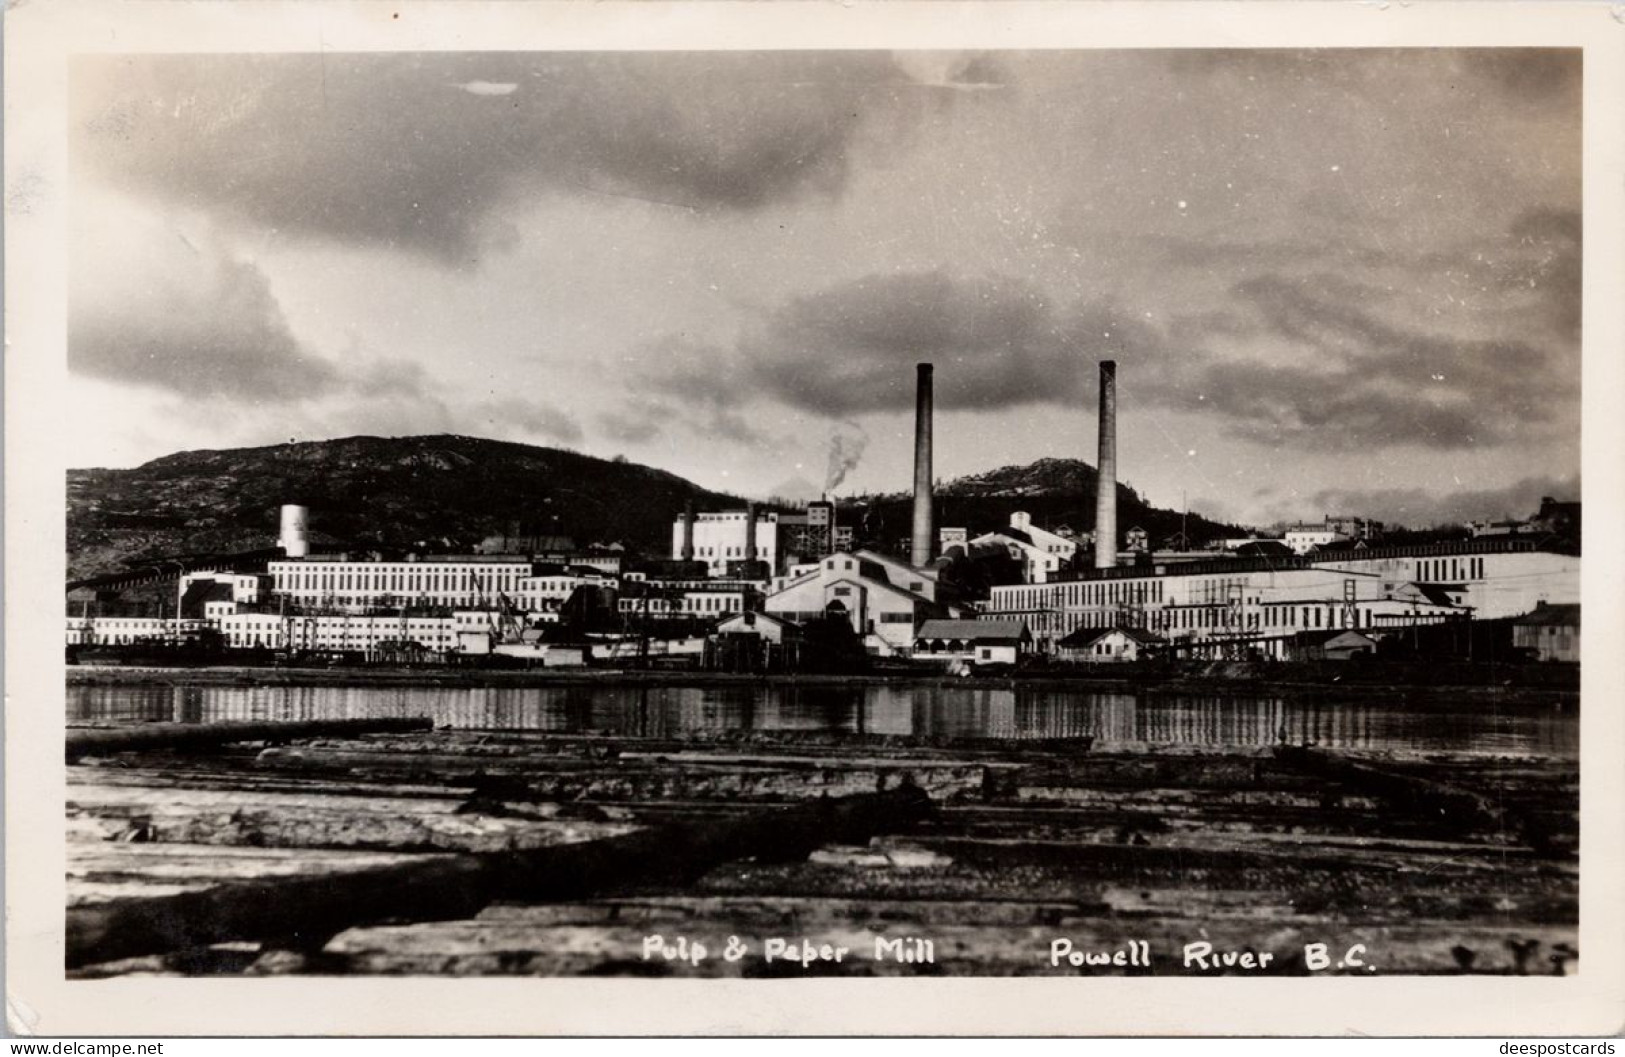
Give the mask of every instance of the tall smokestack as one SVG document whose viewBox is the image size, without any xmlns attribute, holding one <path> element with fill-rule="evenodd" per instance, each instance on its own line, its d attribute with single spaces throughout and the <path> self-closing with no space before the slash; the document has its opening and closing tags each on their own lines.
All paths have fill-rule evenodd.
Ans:
<svg viewBox="0 0 1625 1057">
<path fill-rule="evenodd" d="M 932 490 L 932 454 L 933 368 L 930 363 L 919 363 L 917 367 L 917 386 L 914 497 L 911 549 L 911 563 L 916 566 L 923 566 L 931 560 L 935 545 L 935 535 Z"/>
<path fill-rule="evenodd" d="M 682 561 L 692 561 L 694 557 L 694 509 L 692 499 L 685 502 L 682 518 L 682 530 L 680 556 Z"/>
<path fill-rule="evenodd" d="M 1117 562 L 1116 447 L 1116 395 L 1115 360 L 1100 361 L 1099 388 L 1099 421 L 1097 475 L 1097 497 L 1095 527 L 1095 569 L 1115 568 Z"/>
<path fill-rule="evenodd" d="M 744 555 L 746 561 L 753 563 L 757 560 L 757 509 L 755 503 L 748 503 L 746 511 L 746 517 Z"/>
</svg>

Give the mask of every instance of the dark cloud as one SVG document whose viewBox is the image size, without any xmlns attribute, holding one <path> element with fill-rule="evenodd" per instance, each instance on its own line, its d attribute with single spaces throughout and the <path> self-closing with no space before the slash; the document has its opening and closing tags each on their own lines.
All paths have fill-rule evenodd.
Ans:
<svg viewBox="0 0 1625 1057">
<path fill-rule="evenodd" d="M 506 431 L 516 430 L 522 433 L 571 444 L 578 443 L 583 435 L 580 425 L 570 414 L 548 405 L 516 397 L 509 397 L 474 405 L 471 416 L 478 420 L 482 420 L 494 428 Z"/>
<path fill-rule="evenodd" d="M 1557 336 L 1577 346 L 1580 333 L 1583 282 L 1582 273 L 1582 218 L 1577 210 L 1539 208 L 1526 211 L 1513 224 L 1510 232 L 1517 249 L 1499 270 L 1498 281 L 1502 289 L 1534 296 L 1538 302 L 1534 310 L 1552 326 Z"/>
<path fill-rule="evenodd" d="M 296 406 L 273 428 L 284 429 L 289 421 L 298 423 L 302 436 L 341 436 L 347 431 L 378 436 L 407 436 L 440 433 L 453 433 L 554 444 L 577 445 L 584 434 L 575 417 L 548 404 L 524 398 L 510 397 L 484 401 L 456 402 L 445 400 L 431 385 L 420 388 L 401 386 L 384 395 L 367 395 L 353 385 L 331 394 L 329 399 Z M 262 422 L 249 424 L 264 433 Z"/>
<path fill-rule="evenodd" d="M 1201 379 L 1202 393 L 1214 410 L 1236 417 L 1247 435 L 1330 448 L 1350 440 L 1451 449 L 1571 429 L 1579 378 L 1567 349 L 1523 340 L 1452 338 L 1384 317 L 1410 308 L 1402 294 L 1374 290 L 1332 274 L 1291 278 L 1267 274 L 1238 283 L 1235 292 L 1256 310 L 1260 334 L 1298 351 L 1300 361 L 1289 368 L 1227 363 L 1210 365 Z"/>
<path fill-rule="evenodd" d="M 631 395 L 622 402 L 622 406 L 599 417 L 599 424 L 611 438 L 630 444 L 650 440 L 674 427 L 701 438 L 718 439 L 754 447 L 778 447 L 783 440 L 751 424 L 738 408 L 740 389 L 728 355 L 719 349 L 677 337 L 654 341 L 641 349 L 641 366 Z"/>
<path fill-rule="evenodd" d="M 148 227 L 124 232 L 117 251 L 123 259 L 90 261 L 74 272 L 68 316 L 68 366 L 73 373 L 179 396 L 224 419 L 255 419 L 262 414 L 302 424 L 306 435 L 337 435 L 358 431 L 386 435 L 445 432 L 513 433 L 567 443 L 579 442 L 583 431 L 570 415 L 548 405 L 516 396 L 452 406 L 442 397 L 439 384 L 420 363 L 393 358 L 366 358 L 354 349 L 332 359 L 315 354 L 294 336 L 263 271 L 235 258 L 207 239 Z"/>
<path fill-rule="evenodd" d="M 1480 520 L 1519 519 L 1531 516 L 1538 510 L 1542 497 L 1550 496 L 1567 502 L 1580 499 L 1579 479 L 1539 476 L 1524 478 L 1502 488 L 1469 490 L 1446 493 L 1416 488 L 1346 489 L 1335 488 L 1318 491 L 1309 498 L 1307 509 L 1332 513 L 1356 511 L 1385 522 L 1413 528 L 1422 528 Z M 1283 516 L 1294 519 L 1302 515 L 1305 504 L 1297 500 Z"/>
<path fill-rule="evenodd" d="M 501 207 L 525 192 L 591 193 L 647 200 L 698 212 L 754 209 L 800 195 L 838 192 L 872 98 L 888 96 L 904 76 L 883 53 L 626 53 L 156 56 L 84 59 L 75 66 L 75 159 L 109 184 L 226 214 L 275 231 L 424 252 L 462 262 L 479 255 Z"/>
<path fill-rule="evenodd" d="M 659 345 L 647 384 L 654 393 L 719 414 L 761 397 L 831 418 L 911 408 L 916 361 L 937 364 L 936 399 L 940 409 L 991 409 L 1050 403 L 1086 405 L 1093 398 L 1096 360 L 1119 359 L 1124 383 L 1143 404 L 1217 417 L 1230 433 L 1267 446 L 1332 452 L 1351 445 L 1459 450 L 1534 440 L 1573 439 L 1579 378 L 1576 346 L 1551 326 L 1503 338 L 1458 337 L 1430 329 L 1427 297 L 1367 270 L 1257 273 L 1234 284 L 1227 307 L 1177 315 L 1157 327 L 1108 302 L 1059 303 L 1031 283 L 1006 277 L 960 277 L 938 270 L 869 276 L 790 300 L 765 316 L 732 351 L 677 338 Z M 1420 277 L 1446 268 L 1475 268 L 1475 282 L 1516 286 L 1558 316 L 1568 310 L 1579 278 L 1567 255 L 1577 255 L 1572 214 L 1544 211 L 1521 218 L 1498 258 L 1464 249 L 1415 265 Z M 1218 351 L 1250 346 L 1271 351 L 1268 360 Z"/>
<path fill-rule="evenodd" d="M 1167 406 L 1222 416 L 1231 434 L 1271 447 L 1289 446 L 1314 451 L 1383 448 L 1410 445 L 1440 449 L 1456 449 L 1498 443 L 1507 437 L 1500 424 L 1479 414 L 1474 408 L 1420 394 L 1389 390 L 1379 383 L 1362 383 L 1353 372 L 1242 362 L 1209 364 L 1191 386 L 1174 394 L 1154 388 L 1146 395 Z"/>
<path fill-rule="evenodd" d="M 305 399 L 338 382 L 339 374 L 331 364 L 309 353 L 293 335 L 263 272 L 249 263 L 191 248 L 173 255 L 182 260 L 179 267 L 126 278 L 132 301 L 102 296 L 77 284 L 69 300 L 68 363 L 71 370 L 86 376 L 162 389 L 193 397 L 218 397 L 276 403 Z"/>
<path fill-rule="evenodd" d="M 661 429 L 658 423 L 645 416 L 627 412 L 615 411 L 599 415 L 597 419 L 598 426 L 606 436 L 613 440 L 630 444 L 642 444 L 653 440 L 661 435 Z"/>
<path fill-rule="evenodd" d="M 1509 101 L 1526 105 L 1577 104 L 1581 85 L 1582 49 L 1512 47 L 1508 48 L 1216 49 L 1186 49 L 1156 53 L 1173 72 L 1262 80 L 1274 86 L 1294 81 L 1355 87 L 1408 74 L 1433 80 L 1437 92 L 1488 88 Z M 1455 79 L 1438 77 L 1442 63 L 1451 64 L 1462 75 Z"/>
<path fill-rule="evenodd" d="M 876 411 L 899 411 L 914 406 L 914 363 L 930 361 L 937 365 L 936 402 L 942 409 L 998 409 L 1026 404 L 1072 402 L 1093 391 L 1096 361 L 1107 357 L 1147 363 L 1161 354 L 1154 332 L 1108 304 L 1060 305 L 1028 282 L 1000 277 L 959 278 L 942 271 L 870 276 L 792 300 L 747 334 L 737 355 L 737 379 L 754 391 L 793 407 L 836 417 Z"/>
</svg>

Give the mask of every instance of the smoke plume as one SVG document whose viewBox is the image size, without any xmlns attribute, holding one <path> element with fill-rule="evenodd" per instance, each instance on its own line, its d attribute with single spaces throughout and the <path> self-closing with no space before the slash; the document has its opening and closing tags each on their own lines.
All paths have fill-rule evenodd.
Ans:
<svg viewBox="0 0 1625 1057">
<path fill-rule="evenodd" d="M 839 432 L 832 434 L 829 446 L 828 466 L 824 491 L 829 493 L 839 486 L 860 461 L 868 442 L 867 434 L 853 425 L 848 432 Z"/>
</svg>

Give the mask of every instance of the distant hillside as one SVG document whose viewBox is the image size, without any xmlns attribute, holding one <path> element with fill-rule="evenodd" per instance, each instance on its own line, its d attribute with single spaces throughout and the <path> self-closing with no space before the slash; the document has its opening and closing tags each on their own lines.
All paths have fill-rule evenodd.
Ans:
<svg viewBox="0 0 1625 1057">
<path fill-rule="evenodd" d="M 400 438 L 359 437 L 257 448 L 177 453 L 128 470 L 69 470 L 67 524 L 69 579 L 116 571 L 129 563 L 180 555 L 274 547 L 281 504 L 298 502 L 310 508 L 312 541 L 339 549 L 462 551 L 522 520 L 532 532 L 571 536 L 581 543 L 616 542 L 662 557 L 670 551 L 670 524 L 690 498 L 699 510 L 737 508 L 742 500 L 706 490 L 662 470 L 555 449 L 461 436 L 444 435 Z M 1093 529 L 1096 469 L 1072 459 L 1045 459 L 948 481 L 939 490 L 937 523 L 981 533 L 1008 523 L 1010 513 L 1023 509 L 1044 527 L 1069 526 L 1080 533 Z M 1180 532 L 1180 513 L 1151 507 L 1132 489 L 1119 484 L 1119 528 L 1144 527 L 1157 545 Z M 908 537 L 911 515 L 908 495 L 870 496 L 870 543 L 890 547 Z M 1194 541 L 1242 532 L 1192 514 L 1187 530 Z"/>
<path fill-rule="evenodd" d="M 67 486 L 68 575 L 72 578 L 119 570 L 127 563 L 180 554 L 253 549 L 275 545 L 280 505 L 295 502 L 310 507 L 312 540 L 355 548 L 462 550 L 522 519 L 537 532 L 572 536 L 582 543 L 617 541 L 663 554 L 669 549 L 670 523 L 691 497 L 699 508 L 738 506 L 739 500 L 706 490 L 670 473 L 623 461 L 609 461 L 562 450 L 462 436 L 444 435 L 398 438 L 359 437 L 256 448 L 177 453 L 131 469 L 69 470 Z"/>
<path fill-rule="evenodd" d="M 1046 458 L 1026 465 L 1008 466 L 947 481 L 937 487 L 937 525 L 967 528 L 973 536 L 1009 524 L 1010 514 L 1021 510 L 1031 515 L 1035 523 L 1046 528 L 1065 526 L 1079 533 L 1093 531 L 1098 476 L 1095 467 L 1076 459 Z M 1151 506 L 1133 489 L 1118 482 L 1118 532 L 1139 526 L 1147 531 L 1154 546 L 1160 547 L 1184 531 L 1193 544 L 1220 537 L 1246 535 L 1244 528 L 1207 519 L 1194 512 L 1186 520 L 1180 512 Z M 904 493 L 858 498 L 869 503 L 883 524 L 883 538 L 907 537 L 911 521 L 911 498 Z"/>
</svg>

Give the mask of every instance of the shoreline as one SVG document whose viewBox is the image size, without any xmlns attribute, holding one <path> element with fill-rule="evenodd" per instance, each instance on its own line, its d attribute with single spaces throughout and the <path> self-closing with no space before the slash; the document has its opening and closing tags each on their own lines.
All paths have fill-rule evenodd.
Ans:
<svg viewBox="0 0 1625 1057">
<path fill-rule="evenodd" d="M 1132 678 L 1052 673 L 959 678 L 927 673 L 841 674 L 752 674 L 584 669 L 474 670 L 279 668 L 238 666 L 176 667 L 99 666 L 66 667 L 66 686 L 142 685 L 275 687 L 446 688 L 450 689 L 579 687 L 584 685 L 686 687 L 834 687 L 905 686 L 958 689 L 1056 691 L 1193 695 L 1218 693 L 1253 694 L 1328 701 L 1360 700 L 1375 695 L 1395 695 L 1412 704 L 1480 699 L 1498 705 L 1578 707 L 1577 689 L 1504 685 L 1442 685 L 1396 682 L 1352 682 L 1187 673 L 1138 673 Z"/>
</svg>

